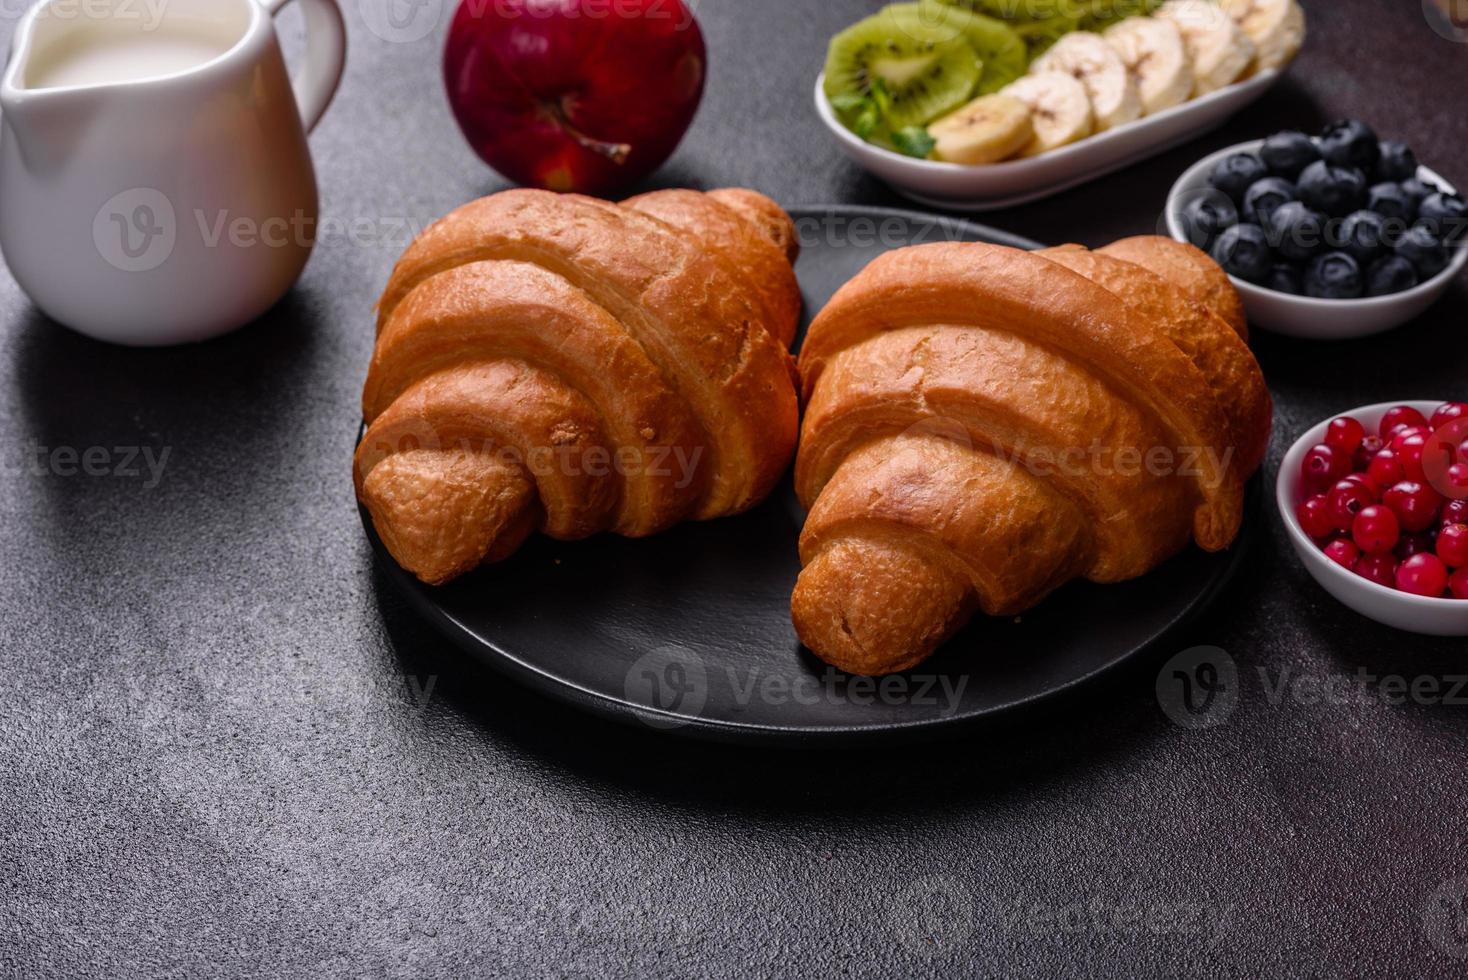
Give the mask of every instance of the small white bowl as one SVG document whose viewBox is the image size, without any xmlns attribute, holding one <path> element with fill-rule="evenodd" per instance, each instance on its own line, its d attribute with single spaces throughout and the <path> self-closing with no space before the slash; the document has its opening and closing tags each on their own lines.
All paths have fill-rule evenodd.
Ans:
<svg viewBox="0 0 1468 980">
<path fill-rule="evenodd" d="M 1401 592 L 1367 580 L 1331 561 L 1303 530 L 1296 515 L 1296 509 L 1304 497 L 1301 469 L 1305 456 L 1313 446 L 1323 442 L 1330 418 L 1306 432 L 1285 454 L 1277 479 L 1277 503 L 1292 545 L 1312 577 L 1336 599 L 1367 618 L 1404 631 L 1433 636 L 1468 636 L 1468 600 L 1423 597 Z M 1383 403 L 1340 413 L 1354 417 L 1373 433 L 1388 409 L 1398 405 L 1409 405 L 1429 416 L 1443 402 L 1411 401 Z"/>
<path fill-rule="evenodd" d="M 1449 267 L 1437 276 L 1409 290 L 1392 295 L 1344 300 L 1322 299 L 1278 292 L 1230 276 L 1241 297 L 1251 323 L 1280 334 L 1307 339 L 1328 340 L 1352 339 L 1384 332 L 1402 325 L 1417 317 L 1441 297 L 1468 261 L 1468 245 L 1453 248 Z M 1182 175 L 1174 185 L 1166 203 L 1165 217 L 1168 233 L 1180 242 L 1188 240 L 1181 212 L 1194 197 L 1209 191 L 1208 177 L 1217 162 L 1237 152 L 1256 152 L 1265 141 L 1256 139 L 1223 149 L 1198 161 Z M 1456 194 L 1455 186 L 1427 167 L 1419 166 L 1418 177 Z"/>
<path fill-rule="evenodd" d="M 1245 80 L 1174 107 L 1032 158 L 982 165 L 963 165 L 914 158 L 868 143 L 841 124 L 824 93 L 824 74 L 816 79 L 815 102 L 817 113 L 849 157 L 905 196 L 927 205 L 965 212 L 987 211 L 1037 200 L 1100 177 L 1178 145 L 1216 127 L 1264 94 L 1282 76 L 1278 70 L 1265 70 Z"/>
</svg>

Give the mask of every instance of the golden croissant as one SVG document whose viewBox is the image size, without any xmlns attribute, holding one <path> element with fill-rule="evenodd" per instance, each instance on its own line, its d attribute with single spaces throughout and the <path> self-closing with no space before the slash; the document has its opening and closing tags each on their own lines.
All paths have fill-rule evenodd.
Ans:
<svg viewBox="0 0 1468 980">
<path fill-rule="evenodd" d="M 807 403 L 796 467 L 796 489 L 809 515 L 799 543 L 803 568 L 792 597 L 792 617 L 801 640 L 825 661 L 853 673 L 877 675 L 913 667 L 956 633 L 977 610 L 994 617 L 1022 613 L 1071 579 L 1110 584 L 1142 575 L 1193 542 L 1210 551 L 1228 548 L 1241 528 L 1245 480 L 1259 467 L 1268 446 L 1272 409 L 1262 374 L 1245 340 L 1242 308 L 1224 272 L 1193 247 L 1151 237 L 1126 240 L 1095 252 L 1074 245 L 1032 253 L 992 245 L 945 243 L 908 248 L 882 256 L 836 294 L 809 329 L 798 362 Z"/>
<path fill-rule="evenodd" d="M 399 260 L 379 304 L 377 343 L 362 397 L 367 430 L 354 459 L 356 490 L 386 548 L 401 565 L 427 583 L 438 584 L 513 553 L 533 531 L 574 540 L 607 530 L 632 537 L 651 534 L 684 519 L 706 519 L 741 512 L 767 496 L 788 465 L 797 435 L 798 404 L 788 347 L 798 326 L 801 301 L 792 266 L 797 251 L 793 222 L 774 202 L 747 190 L 654 192 L 617 205 L 581 196 L 516 189 L 462 206 L 426 230 Z"/>
</svg>

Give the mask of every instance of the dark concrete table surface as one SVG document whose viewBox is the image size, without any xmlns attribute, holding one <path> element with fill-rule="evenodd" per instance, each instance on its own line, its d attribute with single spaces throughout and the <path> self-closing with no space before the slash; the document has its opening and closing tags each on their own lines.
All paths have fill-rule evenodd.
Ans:
<svg viewBox="0 0 1468 980">
<path fill-rule="evenodd" d="M 1316 587 L 1293 558 L 1271 507 L 1244 574 L 1209 617 L 1157 657 L 1058 705 L 945 745 L 843 754 L 736 750 L 603 723 L 527 694 L 468 662 L 410 614 L 374 567 L 349 488 L 359 389 L 372 346 L 371 305 L 409 230 L 501 184 L 463 144 L 440 91 L 439 52 L 450 12 L 430 0 L 404 28 L 383 27 L 381 0 L 349 0 L 351 59 L 340 97 L 312 140 L 329 227 L 297 289 L 264 321 L 207 346 L 152 352 L 103 347 L 43 320 L 0 275 L 0 975 L 22 976 L 234 975 L 367 976 L 1426 976 L 1468 971 L 1465 787 L 1468 777 L 1465 643 L 1394 633 L 1348 613 Z M 1418 0 L 1309 0 L 1310 39 L 1282 86 L 1223 130 L 1082 189 L 984 219 L 1040 241 L 1096 243 L 1155 229 L 1167 186 L 1193 158 L 1234 141 L 1353 114 L 1406 141 L 1451 180 L 1468 183 L 1468 48 L 1431 30 Z M 808 103 L 828 35 L 877 5 L 874 1 L 706 0 L 698 8 L 712 54 L 709 94 L 688 140 L 653 185 L 750 185 L 788 204 L 903 202 L 841 157 Z M 1297 432 L 1334 411 L 1381 400 L 1468 395 L 1468 295 L 1461 284 L 1420 322 L 1378 339 L 1329 346 L 1258 336 L 1257 348 L 1279 405 L 1271 469 Z M 1224 649 L 1239 674 L 1238 704 L 1210 728 L 1181 727 L 1160 706 L 1155 681 L 1170 655 L 1200 644 Z M 1387 675 L 1419 680 L 1416 697 L 1393 697 Z M 65 461 L 100 446 L 90 475 Z M 295 49 L 301 24 L 291 13 L 282 29 Z"/>
</svg>

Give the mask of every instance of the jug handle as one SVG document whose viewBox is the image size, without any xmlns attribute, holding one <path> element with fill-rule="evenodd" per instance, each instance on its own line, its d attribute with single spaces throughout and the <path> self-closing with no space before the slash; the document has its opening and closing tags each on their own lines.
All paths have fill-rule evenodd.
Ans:
<svg viewBox="0 0 1468 980">
<path fill-rule="evenodd" d="M 293 76 L 292 83 L 305 132 L 310 133 L 321 119 L 336 93 L 344 69 L 346 49 L 346 34 L 343 16 L 336 0 L 296 0 L 302 5 L 306 28 L 306 61 L 303 70 Z M 293 0 L 260 0 L 272 18 Z"/>
</svg>

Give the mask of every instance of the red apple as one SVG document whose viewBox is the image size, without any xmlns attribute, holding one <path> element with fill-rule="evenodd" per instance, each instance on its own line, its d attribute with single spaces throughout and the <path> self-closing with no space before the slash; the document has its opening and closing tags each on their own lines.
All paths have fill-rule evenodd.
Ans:
<svg viewBox="0 0 1468 980">
<path fill-rule="evenodd" d="M 464 0 L 450 28 L 444 59 L 445 77 L 452 109 L 468 141 L 487 163 L 513 182 L 554 190 L 604 194 L 621 189 L 652 173 L 673 153 L 692 121 L 701 99 L 706 75 L 706 47 L 698 24 L 683 0 Z"/>
</svg>

